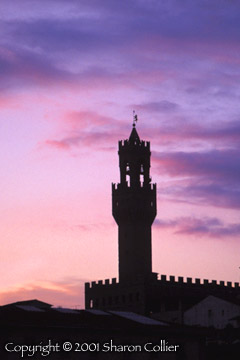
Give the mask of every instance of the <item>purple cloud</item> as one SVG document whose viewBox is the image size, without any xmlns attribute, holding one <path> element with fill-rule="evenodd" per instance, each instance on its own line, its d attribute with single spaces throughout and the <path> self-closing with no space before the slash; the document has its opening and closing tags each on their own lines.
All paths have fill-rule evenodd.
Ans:
<svg viewBox="0 0 240 360">
<path fill-rule="evenodd" d="M 212 218 L 206 217 L 201 219 L 192 217 L 183 217 L 172 220 L 166 221 L 157 219 L 154 224 L 154 226 L 160 229 L 169 229 L 173 230 L 175 234 L 186 235 L 206 236 L 207 237 L 216 238 L 239 237 L 240 233 L 240 223 L 230 224 L 225 224 L 217 218 Z"/>
<path fill-rule="evenodd" d="M 218 2 L 186 1 L 181 4 L 177 1 L 157 2 L 140 2 L 135 0 L 129 1 L 125 4 L 107 0 L 100 4 L 98 1 L 78 1 L 72 0 L 67 2 L 59 1 L 48 3 L 42 2 L 42 8 L 38 4 L 31 7 L 28 1 L 21 1 L 21 9 L 18 2 L 14 2 L 14 6 L 3 2 L 2 6 L 5 16 L 1 27 L 2 33 L 1 46 L 10 49 L 15 49 L 17 44 L 16 56 L 19 60 L 17 68 L 21 69 L 23 65 L 31 70 L 41 70 L 53 80 L 66 77 L 72 81 L 81 81 L 81 74 L 88 75 L 90 81 L 94 76 L 94 72 L 98 74 L 105 71 L 115 81 L 124 76 L 124 82 L 134 79 L 134 70 L 137 69 L 138 78 L 146 81 L 146 74 L 150 75 L 151 83 L 156 85 L 157 78 L 162 76 L 179 81 L 184 80 L 187 89 L 192 87 L 194 77 L 197 83 L 203 78 L 198 67 L 198 76 L 194 67 L 198 66 L 199 56 L 212 61 L 226 64 L 233 69 L 232 81 L 239 82 L 237 70 L 239 66 L 239 39 L 240 7 L 238 3 L 223 1 L 220 7 Z M 215 85 L 217 79 L 221 78 L 222 83 L 227 76 L 225 69 L 208 71 L 207 84 Z M 8 77 L 14 71 L 17 65 L 11 67 L 11 61 L 1 63 Z M 161 104 L 160 109 L 167 111 L 169 104 Z M 22 80 L 29 77 L 27 72 L 22 71 Z M 28 18 L 23 11 L 24 7 L 28 10 Z M 50 16 L 45 7 L 50 10 L 54 16 Z"/>
<path fill-rule="evenodd" d="M 208 184 L 202 184 L 198 180 L 197 183 L 192 182 L 186 186 L 180 186 L 177 188 L 173 188 L 169 189 L 170 196 L 175 197 L 176 201 L 179 201 L 205 205 L 210 205 L 218 207 L 236 209 L 240 209 L 240 193 L 239 184 L 229 183 L 219 183 L 215 182 Z"/>
<path fill-rule="evenodd" d="M 182 148 L 182 144 L 189 143 L 198 142 L 204 143 L 208 145 L 211 144 L 215 147 L 218 145 L 221 149 L 239 149 L 240 137 L 240 120 L 222 121 L 218 120 L 218 123 L 200 124 L 196 121 L 191 121 L 184 117 L 178 116 L 180 117 L 172 117 L 166 122 L 159 121 L 157 125 L 153 128 L 148 127 L 147 132 L 150 137 L 158 140 L 158 144 L 161 145 L 168 143 L 172 143 L 176 146 L 181 144 L 180 148 Z"/>
<path fill-rule="evenodd" d="M 240 151 L 238 150 L 211 150 L 213 151 L 197 152 L 181 152 L 159 153 L 154 152 L 154 161 L 158 166 L 158 173 L 166 173 L 172 176 L 182 176 L 203 177 L 207 177 L 209 181 L 215 180 L 222 181 L 233 181 L 240 182 L 240 169 L 237 165 L 239 161 Z"/>
<path fill-rule="evenodd" d="M 53 62 L 40 55 L 28 50 L 19 48 L 17 45 L 15 48 L 5 47 L 0 49 L 0 71 L 1 81 L 0 88 L 3 90 L 7 90 L 13 88 L 19 88 L 27 86 L 37 85 L 44 86 L 54 84 L 66 84 L 66 82 L 73 82 L 74 78 L 73 75 L 62 69 L 58 69 Z"/>
<path fill-rule="evenodd" d="M 240 208 L 240 185 L 239 150 L 216 150 L 201 152 L 183 152 L 161 153 L 154 153 L 154 159 L 155 165 L 159 174 L 166 174 L 172 178 L 177 178 L 173 186 L 167 186 L 163 189 L 159 189 L 160 193 L 166 196 L 173 198 L 177 201 L 191 202 L 201 204 L 210 204 L 214 206 L 238 209 Z"/>
<path fill-rule="evenodd" d="M 154 112 L 162 112 L 164 113 L 173 112 L 179 109 L 179 105 L 175 103 L 171 102 L 167 100 L 162 100 L 158 102 L 152 102 L 140 104 L 132 104 L 130 107 L 131 109 L 135 109 L 142 112 L 143 111 L 151 113 Z"/>
</svg>

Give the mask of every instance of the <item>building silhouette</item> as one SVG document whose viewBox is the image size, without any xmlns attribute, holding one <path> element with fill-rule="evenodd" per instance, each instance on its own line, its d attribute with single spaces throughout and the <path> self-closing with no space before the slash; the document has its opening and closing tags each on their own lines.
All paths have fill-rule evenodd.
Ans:
<svg viewBox="0 0 240 360">
<path fill-rule="evenodd" d="M 201 329 L 194 329 L 184 326 L 173 325 L 134 313 L 96 310 L 80 310 L 56 307 L 38 300 L 30 300 L 8 304 L 0 307 L 0 359 L 9 360 L 32 358 L 37 359 L 47 358 L 60 360 L 99 359 L 97 360 L 114 359 L 121 360 L 129 359 L 152 360 L 150 359 L 175 360 L 183 359 L 188 360 L 206 360 L 203 343 L 206 335 Z M 65 350 L 64 343 L 71 346 Z"/>
<path fill-rule="evenodd" d="M 161 275 L 152 272 L 151 227 L 156 215 L 156 184 L 151 183 L 150 170 L 150 142 L 141 140 L 134 124 L 128 140 L 119 141 L 119 150 L 120 184 L 112 184 L 112 214 L 118 226 L 118 249 L 119 271 L 119 282 L 116 278 L 96 281 L 85 284 L 85 309 L 105 309 L 128 311 L 134 311 L 141 314 L 151 315 L 162 320 L 167 320 L 173 322 L 183 323 L 184 312 L 191 307 L 210 295 L 214 295 L 229 301 L 240 301 L 240 291 L 239 284 L 228 282 L 204 279 L 204 280 L 171 276 Z"/>
<path fill-rule="evenodd" d="M 113 216 L 118 226 L 119 264 L 119 282 L 114 278 L 85 284 L 85 310 L 54 307 L 47 303 L 37 300 L 20 301 L 0 307 L 0 359 L 19 359 L 24 346 L 24 357 L 32 356 L 36 358 L 51 355 L 51 359 L 92 359 L 139 359 L 208 360 L 213 359 L 224 360 L 228 358 L 232 360 L 239 359 L 240 347 L 240 329 L 239 325 L 240 299 L 239 284 L 212 281 L 178 277 L 162 275 L 158 278 L 158 274 L 152 272 L 151 237 L 151 227 L 156 215 L 156 184 L 151 184 L 150 171 L 150 143 L 140 140 L 134 123 L 129 139 L 119 142 L 120 184 L 112 184 L 112 206 Z M 229 316 L 234 326 L 229 327 Z M 71 345 L 66 350 L 63 344 Z"/>
</svg>

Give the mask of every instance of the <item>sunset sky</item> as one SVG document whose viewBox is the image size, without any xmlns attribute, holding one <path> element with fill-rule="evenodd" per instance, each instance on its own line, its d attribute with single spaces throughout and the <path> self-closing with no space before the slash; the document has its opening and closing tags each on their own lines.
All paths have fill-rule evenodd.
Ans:
<svg viewBox="0 0 240 360">
<path fill-rule="evenodd" d="M 87 281 L 118 277 L 117 228 L 111 214 L 111 182 L 119 182 L 118 153 L 118 140 L 128 138 L 131 131 L 133 109 L 138 115 L 137 130 L 141 139 L 151 141 L 151 175 L 158 188 L 158 213 L 153 228 L 153 271 L 161 274 L 238 282 L 240 278 L 240 35 L 240 2 L 232 0 L 148 0 L 90 0 L 0 0 L 0 97 L 1 191 L 0 214 L 1 218 L 0 237 L 1 241 L 0 264 L 0 304 L 36 298 L 54 305 L 83 307 L 83 284 Z"/>
</svg>

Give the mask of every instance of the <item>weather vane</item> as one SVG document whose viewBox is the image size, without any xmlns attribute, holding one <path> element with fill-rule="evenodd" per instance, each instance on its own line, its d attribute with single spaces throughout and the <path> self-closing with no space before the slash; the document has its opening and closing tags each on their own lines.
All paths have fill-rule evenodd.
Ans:
<svg viewBox="0 0 240 360">
<path fill-rule="evenodd" d="M 133 110 L 133 127 L 135 127 L 138 120 L 137 113 L 136 115 L 135 110 Z"/>
</svg>

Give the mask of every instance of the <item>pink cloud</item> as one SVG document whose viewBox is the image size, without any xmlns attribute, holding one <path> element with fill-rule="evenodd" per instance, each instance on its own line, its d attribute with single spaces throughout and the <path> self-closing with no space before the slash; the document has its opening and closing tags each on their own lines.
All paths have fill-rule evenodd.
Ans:
<svg viewBox="0 0 240 360">
<path fill-rule="evenodd" d="M 97 148 L 103 150 L 109 149 L 112 150 L 112 145 L 117 143 L 122 134 L 126 133 L 126 125 L 122 122 L 113 118 L 90 111 L 74 111 L 66 113 L 63 117 L 63 136 L 59 139 L 48 139 L 42 144 L 47 146 L 62 150 L 70 150 L 75 147 L 79 148 L 79 150 L 89 147 Z"/>
<path fill-rule="evenodd" d="M 70 146 L 66 141 L 62 140 L 58 141 L 59 140 L 46 140 L 45 143 L 47 146 L 54 147 L 58 149 L 65 150 L 69 150 Z"/>
<path fill-rule="evenodd" d="M 72 111 L 65 113 L 63 117 L 63 120 L 70 130 L 83 130 L 90 127 L 101 126 L 113 126 L 116 124 L 116 120 L 110 117 L 102 115 L 92 111 Z"/>
<path fill-rule="evenodd" d="M 84 283 L 88 280 L 81 280 L 72 279 L 64 281 L 42 282 L 36 283 L 24 284 L 24 286 L 20 286 L 1 292 L 1 304 L 4 305 L 8 303 L 33 299 L 37 299 L 51 304 L 55 306 L 60 306 L 84 308 Z"/>
</svg>

